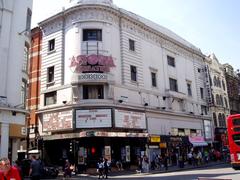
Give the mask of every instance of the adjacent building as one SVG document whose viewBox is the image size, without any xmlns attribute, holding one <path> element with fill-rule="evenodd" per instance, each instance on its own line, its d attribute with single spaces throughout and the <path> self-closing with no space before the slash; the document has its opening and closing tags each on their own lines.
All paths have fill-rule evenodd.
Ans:
<svg viewBox="0 0 240 180">
<path fill-rule="evenodd" d="M 0 3 L 0 61 L 1 64 L 0 69 L 0 80 L 1 84 L 0 89 L 0 123 L 1 127 L 0 156 L 3 157 L 9 157 L 16 161 L 17 157 L 17 150 L 21 150 L 26 149 L 22 140 L 25 140 L 26 136 L 25 120 L 25 116 L 27 112 L 25 109 L 25 101 L 27 88 L 28 74 L 27 76 L 28 63 L 28 59 L 30 43 L 29 33 L 31 20 L 31 16 L 32 0 L 1 0 Z"/>
<path fill-rule="evenodd" d="M 39 136 L 43 138 L 44 142 L 40 147 L 43 152 L 43 156 L 45 160 L 52 163 L 61 164 L 64 159 L 68 158 L 78 164 L 94 164 L 102 156 L 109 159 L 121 160 L 127 163 L 135 162 L 137 158 L 145 153 L 151 156 L 152 152 L 173 152 L 180 151 L 187 152 L 190 143 L 194 146 L 206 146 L 213 141 L 211 114 L 208 107 L 209 103 L 208 95 L 205 57 L 199 49 L 171 31 L 137 15 L 115 6 L 111 0 L 76 0 L 70 2 L 63 10 L 39 23 L 42 33 L 41 35 L 38 28 L 38 40 L 42 38 L 40 42 L 34 41 L 34 51 L 31 62 L 34 63 L 33 56 L 39 63 L 34 71 L 40 73 L 30 82 L 36 82 L 34 98 L 39 100 L 34 102 L 33 108 L 37 116 L 31 116 L 30 121 Z"/>
<path fill-rule="evenodd" d="M 240 74 L 238 69 L 238 71 L 234 71 L 234 69 L 231 65 L 227 64 L 224 64 L 225 74 L 227 86 L 228 92 L 229 102 L 230 114 L 240 114 L 240 104 L 239 106 L 240 98 Z"/>
<path fill-rule="evenodd" d="M 211 110 L 214 126 L 214 133 L 215 137 L 216 147 L 220 148 L 225 145 L 226 145 L 227 142 L 226 137 L 226 119 L 228 115 L 230 115 L 229 101 L 228 96 L 228 89 L 225 76 L 224 65 L 220 64 L 218 60 L 214 54 L 205 57 L 206 67 L 207 73 L 209 78 L 208 82 L 206 82 L 209 87 L 209 88 L 208 92 L 210 112 Z"/>
</svg>

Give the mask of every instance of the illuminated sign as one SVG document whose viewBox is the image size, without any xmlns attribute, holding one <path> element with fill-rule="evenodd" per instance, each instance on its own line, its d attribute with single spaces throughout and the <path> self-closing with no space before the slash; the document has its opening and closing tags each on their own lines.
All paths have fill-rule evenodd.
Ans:
<svg viewBox="0 0 240 180">
<path fill-rule="evenodd" d="M 160 136 L 151 136 L 150 138 L 150 142 L 155 143 L 159 143 L 160 141 Z"/>
<path fill-rule="evenodd" d="M 110 72 L 110 68 L 115 67 L 113 60 L 114 59 L 110 56 L 98 55 L 93 54 L 91 55 L 80 55 L 76 57 L 74 55 L 70 60 L 70 68 L 72 68 L 74 73 L 81 73 L 100 72 L 98 73 L 105 72 Z"/>
</svg>

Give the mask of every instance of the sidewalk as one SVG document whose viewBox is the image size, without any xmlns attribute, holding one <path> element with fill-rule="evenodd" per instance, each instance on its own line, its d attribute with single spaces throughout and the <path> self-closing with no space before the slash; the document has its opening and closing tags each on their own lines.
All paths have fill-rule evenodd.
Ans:
<svg viewBox="0 0 240 180">
<path fill-rule="evenodd" d="M 149 172 L 137 173 L 135 168 L 134 167 L 129 170 L 117 171 L 117 169 L 115 168 L 109 173 L 109 177 L 114 177 L 112 178 L 119 176 L 134 175 L 138 174 L 145 175 L 151 174 L 166 173 L 180 171 L 188 170 L 192 169 L 196 169 L 201 168 L 214 166 L 227 163 L 224 161 L 220 161 L 216 162 L 210 162 L 206 164 L 200 165 L 199 166 L 185 165 L 184 168 L 180 168 L 177 166 L 169 166 L 167 171 L 165 171 L 165 168 L 161 168 L 160 170 L 150 170 Z M 96 169 L 92 168 L 93 169 L 88 169 L 86 173 L 82 174 L 77 174 L 72 176 L 74 177 L 71 178 L 83 177 L 81 176 L 90 177 L 95 177 L 98 175 L 96 171 Z M 63 176 L 60 173 L 59 177 Z"/>
</svg>

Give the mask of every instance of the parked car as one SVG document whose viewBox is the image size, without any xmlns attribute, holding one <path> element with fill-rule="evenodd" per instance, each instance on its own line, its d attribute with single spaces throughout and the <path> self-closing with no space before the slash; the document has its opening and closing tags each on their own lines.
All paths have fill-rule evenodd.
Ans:
<svg viewBox="0 0 240 180">
<path fill-rule="evenodd" d="M 59 171 L 57 167 L 51 166 L 43 166 L 42 170 L 42 174 L 41 179 L 56 178 L 57 178 L 57 177 L 59 173 Z M 23 161 L 22 159 L 21 165 L 22 173 L 23 177 L 29 177 L 29 173 L 31 161 L 30 159 L 24 159 Z"/>
</svg>

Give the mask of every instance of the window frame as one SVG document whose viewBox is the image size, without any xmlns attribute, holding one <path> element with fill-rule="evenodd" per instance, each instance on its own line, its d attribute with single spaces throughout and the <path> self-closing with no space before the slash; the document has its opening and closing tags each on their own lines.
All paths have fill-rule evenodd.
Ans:
<svg viewBox="0 0 240 180">
<path fill-rule="evenodd" d="M 100 85 L 101 84 L 97 85 L 84 85 L 82 86 L 83 90 L 82 98 L 85 100 L 92 99 L 104 99 L 104 85 Z M 96 98 L 92 98 L 90 97 L 92 93 L 92 97 L 94 94 L 94 90 L 96 94 L 95 95 Z"/>
<path fill-rule="evenodd" d="M 102 39 L 102 29 L 91 29 L 85 28 L 87 29 L 83 29 L 82 36 L 82 38 L 84 42 L 89 41 L 100 41 L 101 43 Z M 95 33 L 95 35 L 91 35 L 90 37 L 89 33 L 93 33 L 91 34 Z"/>
<path fill-rule="evenodd" d="M 135 52 L 135 40 L 131 39 L 129 39 L 129 50 Z"/>
<path fill-rule="evenodd" d="M 55 79 L 55 66 L 51 66 L 47 68 L 47 83 L 53 83 Z M 52 76 L 52 81 L 50 81 L 50 71 L 52 67 L 53 69 L 53 76 L 52 74 L 53 78 Z"/>
<path fill-rule="evenodd" d="M 169 66 L 176 67 L 176 65 L 175 58 L 171 56 L 167 55 L 167 61 Z"/>
<path fill-rule="evenodd" d="M 57 103 L 57 91 L 54 91 L 46 93 L 44 95 L 44 106 L 46 106 L 53 105 Z M 47 99 L 47 98 L 51 98 L 52 96 L 53 100 L 53 103 L 46 103 L 48 102 Z"/>
<path fill-rule="evenodd" d="M 177 80 L 173 78 L 169 78 L 169 87 L 170 91 L 173 91 L 178 92 L 178 85 Z M 172 82 L 174 82 L 173 86 L 172 84 L 171 81 Z"/>
<path fill-rule="evenodd" d="M 55 38 L 54 38 L 48 41 L 48 52 L 53 52 L 55 49 Z"/>
<path fill-rule="evenodd" d="M 204 88 L 200 87 L 200 95 L 201 99 L 204 99 Z"/>
<path fill-rule="evenodd" d="M 131 81 L 136 82 L 137 82 L 137 67 L 136 66 L 130 65 L 130 71 L 131 75 L 130 73 L 131 77 Z"/>
<path fill-rule="evenodd" d="M 151 77 L 152 87 L 157 87 L 157 73 L 155 72 L 151 72 Z"/>
<path fill-rule="evenodd" d="M 187 82 L 187 88 L 188 96 L 192 97 L 192 83 L 191 82 Z"/>
</svg>

